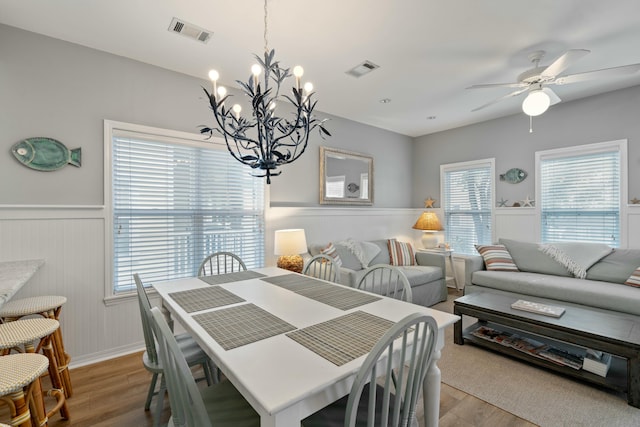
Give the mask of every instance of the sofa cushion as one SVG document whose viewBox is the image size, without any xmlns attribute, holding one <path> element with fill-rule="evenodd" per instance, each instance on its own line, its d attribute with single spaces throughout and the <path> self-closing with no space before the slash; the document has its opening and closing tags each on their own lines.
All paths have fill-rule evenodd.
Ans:
<svg viewBox="0 0 640 427">
<path fill-rule="evenodd" d="M 586 278 L 588 268 L 604 257 L 612 252 L 613 248 L 603 243 L 573 242 L 557 242 L 540 245 L 540 250 L 562 265 L 577 278 Z"/>
<path fill-rule="evenodd" d="M 526 272 L 519 272 L 475 271 L 472 276 L 472 286 L 464 290 L 471 292 L 488 291 L 492 289 L 520 294 L 516 299 L 526 299 L 526 295 L 568 302 L 636 315 L 640 315 L 640 289 L 624 285 L 591 280 L 568 277 L 560 277 L 551 275 Z"/>
<path fill-rule="evenodd" d="M 368 242 L 374 244 L 379 248 L 380 248 L 380 252 L 370 261 L 369 265 L 384 264 L 390 264 L 390 260 L 387 241 L 386 239 L 382 240 L 376 240 Z"/>
<path fill-rule="evenodd" d="M 615 249 L 612 253 L 606 256 L 587 270 L 587 279 L 604 281 L 623 284 L 640 265 L 640 250 L 636 249 Z"/>
<path fill-rule="evenodd" d="M 443 274 L 441 269 L 437 267 L 425 266 L 419 266 L 404 266 L 398 267 L 406 276 L 412 288 L 443 278 Z M 368 271 L 365 269 L 358 271 L 350 272 L 349 285 L 353 287 L 356 287 L 364 275 Z"/>
<path fill-rule="evenodd" d="M 358 270 L 362 269 L 362 265 L 360 261 L 348 246 L 349 245 L 345 242 L 342 241 L 334 243 L 336 250 L 342 261 L 342 266 L 354 270 Z"/>
<path fill-rule="evenodd" d="M 547 274 L 570 277 L 571 273 L 562 265 L 550 257 L 539 250 L 540 244 L 501 238 L 499 243 L 504 245 L 510 254 L 514 261 L 520 271 Z"/>
<path fill-rule="evenodd" d="M 389 239 L 388 244 L 390 260 L 390 264 L 396 266 L 408 266 L 415 265 L 415 257 L 413 249 L 410 243 L 400 242 L 395 239 Z"/>
<path fill-rule="evenodd" d="M 443 278 L 443 274 L 442 269 L 437 267 L 427 266 L 419 266 L 406 266 L 398 267 L 405 275 L 410 283 L 411 287 L 413 287 L 437 280 Z"/>
<path fill-rule="evenodd" d="M 483 258 L 486 269 L 490 271 L 519 271 L 511 256 L 504 245 L 475 245 L 476 249 Z"/>
<path fill-rule="evenodd" d="M 638 267 L 627 280 L 624 284 L 627 285 L 635 287 L 640 287 L 640 267 Z"/>
</svg>

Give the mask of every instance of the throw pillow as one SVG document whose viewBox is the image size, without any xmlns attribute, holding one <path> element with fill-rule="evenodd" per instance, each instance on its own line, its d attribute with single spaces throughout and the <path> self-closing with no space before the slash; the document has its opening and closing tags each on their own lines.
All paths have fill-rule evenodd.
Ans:
<svg viewBox="0 0 640 427">
<path fill-rule="evenodd" d="M 640 267 L 638 267 L 631 275 L 624 284 L 627 285 L 635 287 L 640 287 Z"/>
<path fill-rule="evenodd" d="M 364 241 L 359 243 L 361 248 L 361 257 L 358 257 L 362 263 L 364 268 L 368 267 L 373 259 L 381 252 L 381 249 L 373 243 Z"/>
<path fill-rule="evenodd" d="M 321 250 L 321 253 L 331 257 L 333 258 L 335 263 L 337 267 L 341 267 L 342 263 L 341 259 L 337 252 L 336 247 L 332 244 L 334 243 L 329 243 L 329 245 L 325 248 Z"/>
<path fill-rule="evenodd" d="M 388 239 L 388 248 L 390 256 L 390 264 L 396 266 L 410 266 L 415 265 L 415 256 L 414 251 L 410 243 L 399 242 L 395 239 Z"/>
<path fill-rule="evenodd" d="M 487 271 L 519 271 L 509 252 L 504 245 L 475 245 L 476 249 L 483 258 Z"/>
</svg>

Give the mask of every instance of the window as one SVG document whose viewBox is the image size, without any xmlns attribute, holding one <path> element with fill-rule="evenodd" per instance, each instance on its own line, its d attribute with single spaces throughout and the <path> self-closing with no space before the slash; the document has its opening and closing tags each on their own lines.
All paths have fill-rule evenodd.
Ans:
<svg viewBox="0 0 640 427">
<path fill-rule="evenodd" d="M 620 230 L 622 182 L 622 164 L 626 164 L 626 141 L 614 141 L 606 143 L 585 145 L 536 153 L 536 164 L 539 181 L 539 204 L 542 242 L 572 241 L 595 242 L 605 243 L 614 247 L 620 247 Z"/>
<path fill-rule="evenodd" d="M 445 239 L 457 253 L 471 255 L 476 253 L 475 244 L 490 244 L 492 240 L 492 230 L 494 198 L 494 159 L 487 159 L 478 161 L 441 165 L 441 193 L 443 198 Z"/>
<path fill-rule="evenodd" d="M 326 184 L 326 197 L 331 198 L 344 198 L 345 180 L 346 179 L 345 174 L 341 176 L 327 176 L 325 186 Z"/>
<path fill-rule="evenodd" d="M 249 268 L 263 267 L 264 263 L 264 181 L 251 176 L 248 170 L 229 155 L 224 145 L 197 141 L 197 136 L 172 136 L 180 133 L 153 129 L 157 134 L 137 132 L 120 128 L 111 130 L 110 140 L 111 152 L 111 228 L 113 264 L 112 271 L 113 294 L 136 289 L 131 275 L 138 272 L 146 283 L 195 276 L 200 263 L 208 254 L 218 251 L 230 251 L 240 256 Z"/>
</svg>

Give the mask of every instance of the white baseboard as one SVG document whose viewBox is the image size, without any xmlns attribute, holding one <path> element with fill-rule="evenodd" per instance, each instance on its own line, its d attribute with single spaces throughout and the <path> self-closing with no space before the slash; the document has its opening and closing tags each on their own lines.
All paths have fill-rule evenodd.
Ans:
<svg viewBox="0 0 640 427">
<path fill-rule="evenodd" d="M 137 343 L 131 344 L 99 352 L 81 356 L 76 358 L 72 357 L 72 360 L 69 366 L 71 369 L 93 364 L 118 357 L 145 350 L 144 342 L 139 342 Z"/>
</svg>

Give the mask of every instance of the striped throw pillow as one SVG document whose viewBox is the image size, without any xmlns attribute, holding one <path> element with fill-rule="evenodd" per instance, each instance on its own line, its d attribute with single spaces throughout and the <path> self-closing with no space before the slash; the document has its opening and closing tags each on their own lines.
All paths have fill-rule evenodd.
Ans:
<svg viewBox="0 0 640 427">
<path fill-rule="evenodd" d="M 638 267 L 631 275 L 624 284 L 627 285 L 635 287 L 640 287 L 640 267 Z"/>
<path fill-rule="evenodd" d="M 416 264 L 414 251 L 410 243 L 399 242 L 395 239 L 388 239 L 388 247 L 390 258 L 390 264 L 396 266 L 410 266 Z"/>
<path fill-rule="evenodd" d="M 476 249 L 483 258 L 487 270 L 492 271 L 519 271 L 510 254 L 504 245 L 475 245 Z"/>
<path fill-rule="evenodd" d="M 327 247 L 321 250 L 321 253 L 331 257 L 334 259 L 334 262 L 338 268 L 342 266 L 342 261 L 338 253 L 336 248 L 331 241 Z"/>
</svg>

